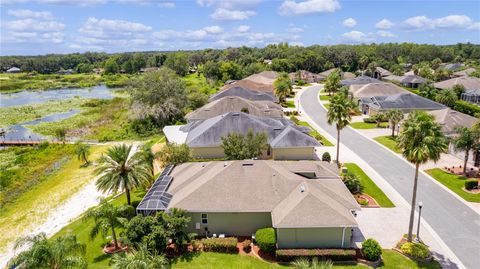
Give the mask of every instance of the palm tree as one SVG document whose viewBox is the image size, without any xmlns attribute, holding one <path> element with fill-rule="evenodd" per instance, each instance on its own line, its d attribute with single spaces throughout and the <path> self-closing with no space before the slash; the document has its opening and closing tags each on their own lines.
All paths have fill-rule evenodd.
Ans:
<svg viewBox="0 0 480 269">
<path fill-rule="evenodd" d="M 470 151 L 477 146 L 478 146 L 478 140 L 479 136 L 478 132 L 475 132 L 474 128 L 470 129 L 466 127 L 460 126 L 459 126 L 455 128 L 457 135 L 453 140 L 453 144 L 456 151 L 464 151 L 465 153 L 464 161 L 463 172 L 466 176 L 467 169 L 467 165 Z"/>
<path fill-rule="evenodd" d="M 395 137 L 395 129 L 399 122 L 404 119 L 404 115 L 402 111 L 398 109 L 394 109 L 387 112 L 386 115 L 388 119 L 392 129 L 392 137 Z"/>
<path fill-rule="evenodd" d="M 9 262 L 9 268 L 17 266 L 25 269 L 44 268 L 58 269 L 67 268 L 87 268 L 87 263 L 84 257 L 86 249 L 85 245 L 78 242 L 74 235 L 61 236 L 52 240 L 48 240 L 45 233 L 41 233 L 36 235 L 23 237 L 17 240 L 14 247 L 16 250 L 25 246 L 31 246 L 28 250 L 22 252 Z"/>
<path fill-rule="evenodd" d="M 79 160 L 83 160 L 85 165 L 87 165 L 89 164 L 88 157 L 90 150 L 90 146 L 81 142 L 82 141 L 77 141 L 76 144 L 76 149 L 75 149 L 77 157 Z"/>
<path fill-rule="evenodd" d="M 286 97 L 290 95 L 292 92 L 292 83 L 290 78 L 287 73 L 283 72 L 282 73 L 281 72 L 275 81 L 274 80 L 275 95 L 279 98 L 280 102 L 284 102 Z"/>
<path fill-rule="evenodd" d="M 458 99 L 456 94 L 453 90 L 449 89 L 447 89 L 440 91 L 435 97 L 435 99 L 436 101 L 445 105 L 449 107 L 453 107 L 453 106 L 457 100 Z"/>
<path fill-rule="evenodd" d="M 348 99 L 348 97 L 343 94 L 337 94 L 332 97 L 330 101 L 330 105 L 329 109 L 327 113 L 327 120 L 330 125 L 335 123 L 337 131 L 337 146 L 336 161 L 338 166 L 340 166 L 339 157 L 340 135 L 340 131 L 350 123 L 351 118 L 350 114 L 354 107 L 354 105 L 352 101 Z"/>
<path fill-rule="evenodd" d="M 100 232 L 104 235 L 106 235 L 110 229 L 111 233 L 115 248 L 115 249 L 119 249 L 115 228 L 121 227 L 125 227 L 128 222 L 128 220 L 122 216 L 123 209 L 116 207 L 103 198 L 99 205 L 99 206 L 92 208 L 87 211 L 84 216 L 84 220 L 93 219 L 95 224 L 90 233 L 91 239 L 94 239 Z"/>
<path fill-rule="evenodd" d="M 151 176 L 149 169 L 144 163 L 142 158 L 138 155 L 132 153 L 132 146 L 123 145 L 115 145 L 107 150 L 107 154 L 102 156 L 99 160 L 99 167 L 95 170 L 96 174 L 101 175 L 99 179 L 97 180 L 96 185 L 99 190 L 116 192 L 121 191 L 125 191 L 128 205 L 131 205 L 130 191 L 134 188 L 146 185 L 150 182 Z"/>
<path fill-rule="evenodd" d="M 408 241 L 412 241 L 412 233 L 417 190 L 419 166 L 424 163 L 430 160 L 436 161 L 440 159 L 441 153 L 446 152 L 448 145 L 447 140 L 443 133 L 439 124 L 435 122 L 434 117 L 423 111 L 414 111 L 409 114 L 408 118 L 404 122 L 402 131 L 397 139 L 398 143 L 397 147 L 402 149 L 402 154 L 407 160 L 415 165 L 415 172 L 411 208 L 408 235 Z"/>
<path fill-rule="evenodd" d="M 114 255 L 111 262 L 113 269 L 128 269 L 132 268 L 137 269 L 166 269 L 170 268 L 168 260 L 162 255 L 160 255 L 156 252 L 149 252 L 146 245 L 140 244 L 138 250 L 133 250 L 127 254 L 123 253 Z"/>
<path fill-rule="evenodd" d="M 64 128 L 62 127 L 58 127 L 60 128 L 55 129 L 55 136 L 58 140 L 63 142 L 64 145 L 65 143 L 67 130 Z"/>
<path fill-rule="evenodd" d="M 325 91 L 327 91 L 329 94 L 330 95 L 338 90 L 341 86 L 340 82 L 341 78 L 341 75 L 339 70 L 337 69 L 330 73 L 326 79 L 324 87 Z"/>
<path fill-rule="evenodd" d="M 139 155 L 138 158 L 142 159 L 142 160 L 144 164 L 150 172 L 150 173 L 153 178 L 154 174 L 154 169 L 155 155 L 152 151 L 151 147 L 148 145 L 144 145 L 141 149 L 137 154 Z"/>
</svg>

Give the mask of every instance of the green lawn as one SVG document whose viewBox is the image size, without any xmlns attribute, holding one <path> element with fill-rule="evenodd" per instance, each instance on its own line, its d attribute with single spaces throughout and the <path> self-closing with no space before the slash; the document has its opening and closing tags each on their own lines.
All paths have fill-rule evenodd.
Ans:
<svg viewBox="0 0 480 269">
<path fill-rule="evenodd" d="M 355 129 L 366 129 L 383 128 L 388 128 L 388 123 L 380 123 L 380 127 L 377 127 L 377 124 L 375 123 L 356 122 L 355 122 L 354 122 L 350 124 L 350 128 L 351 127 Z"/>
<path fill-rule="evenodd" d="M 295 104 L 294 101 L 287 101 L 282 105 L 287 107 L 290 108 L 295 108 Z"/>
<path fill-rule="evenodd" d="M 331 97 L 332 96 L 326 95 L 321 94 L 320 96 L 320 100 L 323 101 L 329 101 Z"/>
<path fill-rule="evenodd" d="M 327 111 L 328 110 L 329 110 L 330 105 L 328 102 L 327 104 L 323 104 L 323 105 Z"/>
<path fill-rule="evenodd" d="M 480 193 L 474 194 L 465 192 L 462 188 L 464 188 L 464 183 L 466 179 L 464 176 L 460 176 L 448 173 L 438 168 L 427 170 L 425 171 L 435 179 L 467 201 L 472 202 L 480 203 Z"/>
<path fill-rule="evenodd" d="M 310 133 L 310 134 L 312 137 L 316 137 L 320 135 L 309 123 L 304 121 L 300 121 L 298 124 L 302 126 L 306 126 L 311 128 L 313 130 Z M 320 136 L 323 138 L 319 141 L 325 146 L 334 146 L 334 144 L 328 140 L 323 136 Z"/>
<path fill-rule="evenodd" d="M 290 266 L 267 263 L 252 257 L 233 254 L 226 254 L 205 252 L 189 256 L 174 262 L 172 266 L 173 269 L 191 269 L 195 268 L 216 269 L 220 269 L 256 268 L 260 269 L 281 268 L 291 268 Z M 442 269 L 438 262 L 422 263 L 416 262 L 405 257 L 393 250 L 384 250 L 382 256 L 384 261 L 382 265 L 376 268 L 393 269 Z M 361 269 L 372 268 L 362 264 L 342 265 L 338 264 L 333 267 L 337 269 Z"/>
<path fill-rule="evenodd" d="M 374 140 L 385 146 L 396 153 L 402 153 L 402 151 L 396 147 L 396 139 L 390 136 L 381 136 L 379 137 L 375 137 Z"/>
<path fill-rule="evenodd" d="M 103 253 L 103 248 L 111 239 L 107 238 L 103 238 L 101 234 L 96 237 L 95 239 L 91 240 L 89 234 L 93 225 L 93 220 L 84 221 L 83 219 L 79 218 L 63 228 L 58 233 L 53 236 L 54 237 L 67 234 L 72 234 L 76 235 L 78 241 L 86 244 L 86 257 L 88 264 L 89 269 L 96 268 L 101 269 L 109 267 L 109 263 L 111 256 Z M 126 199 L 125 195 L 122 195 L 112 200 L 112 203 L 117 206 L 124 205 L 126 204 Z M 134 191 L 132 194 L 132 202 L 136 201 L 140 201 L 146 193 L 143 191 Z M 120 235 L 122 230 L 118 229 Z"/>
<path fill-rule="evenodd" d="M 375 183 L 371 179 L 359 166 L 353 163 L 345 163 L 344 165 L 347 167 L 349 172 L 355 174 L 359 179 L 361 183 L 364 188 L 363 192 L 375 199 L 381 207 L 396 207 L 393 203 Z"/>
</svg>

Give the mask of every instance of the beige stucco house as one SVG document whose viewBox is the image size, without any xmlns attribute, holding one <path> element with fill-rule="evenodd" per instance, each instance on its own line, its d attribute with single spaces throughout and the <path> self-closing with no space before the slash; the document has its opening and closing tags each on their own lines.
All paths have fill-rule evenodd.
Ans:
<svg viewBox="0 0 480 269">
<path fill-rule="evenodd" d="M 239 161 L 198 162 L 182 164 L 174 168 L 168 166 L 136 209 L 138 213 L 146 215 L 175 208 L 185 209 L 192 220 L 187 230 L 205 236 L 222 235 L 229 236 L 250 236 L 261 228 L 272 227 L 277 231 L 277 248 L 347 248 L 351 246 L 352 228 L 357 226 L 355 211 L 361 209 L 340 178 L 335 164 L 318 161 L 297 161 L 245 160 Z"/>
</svg>

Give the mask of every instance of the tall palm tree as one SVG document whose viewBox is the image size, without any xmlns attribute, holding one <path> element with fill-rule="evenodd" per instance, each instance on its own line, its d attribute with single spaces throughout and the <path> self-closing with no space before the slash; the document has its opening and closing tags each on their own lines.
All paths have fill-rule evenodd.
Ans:
<svg viewBox="0 0 480 269">
<path fill-rule="evenodd" d="M 337 69 L 335 70 L 329 74 L 325 81 L 324 89 L 329 93 L 329 95 L 336 92 L 341 86 L 340 82 L 341 78 L 340 70 Z"/>
<path fill-rule="evenodd" d="M 275 81 L 274 80 L 275 95 L 279 98 L 280 102 L 284 102 L 286 97 L 290 95 L 292 92 L 292 83 L 290 78 L 287 73 L 283 72 L 282 73 L 281 72 Z"/>
<path fill-rule="evenodd" d="M 457 135 L 453 140 L 453 144 L 456 151 L 464 151 L 465 153 L 464 161 L 463 172 L 466 176 L 467 169 L 467 165 L 470 151 L 474 148 L 478 146 L 479 140 L 478 142 L 479 135 L 477 131 L 476 133 L 474 128 L 470 129 L 462 126 L 459 126 L 455 128 Z"/>
<path fill-rule="evenodd" d="M 87 165 L 89 164 L 88 157 L 90 150 L 90 146 L 81 142 L 82 141 L 77 141 L 76 143 L 76 147 L 75 151 L 78 159 L 81 160 L 83 160 L 85 165 Z"/>
<path fill-rule="evenodd" d="M 395 137 L 395 131 L 396 127 L 400 121 L 404 119 L 404 115 L 402 111 L 398 109 L 394 109 L 387 112 L 386 115 L 388 119 L 392 129 L 392 137 Z"/>
<path fill-rule="evenodd" d="M 63 142 L 63 144 L 65 144 L 67 131 L 64 127 L 60 127 L 55 130 L 55 136 L 58 140 Z"/>
<path fill-rule="evenodd" d="M 128 222 L 126 218 L 122 217 L 123 209 L 116 207 L 103 198 L 99 205 L 99 206 L 92 208 L 87 211 L 83 217 L 85 221 L 93 218 L 95 224 L 92 229 L 90 233 L 91 239 L 95 238 L 100 232 L 104 235 L 108 234 L 108 232 L 110 229 L 115 248 L 117 249 L 119 248 L 118 243 L 117 236 L 115 228 L 125 227 Z"/>
<path fill-rule="evenodd" d="M 435 101 L 436 101 L 449 107 L 453 107 L 453 106 L 457 100 L 458 99 L 456 94 L 453 90 L 449 89 L 444 89 L 446 90 L 441 90 L 435 97 Z"/>
<path fill-rule="evenodd" d="M 155 155 L 152 151 L 151 147 L 148 145 L 144 145 L 139 152 L 135 153 L 139 155 L 138 158 L 142 159 L 143 163 L 147 168 L 149 170 L 152 177 L 154 176 L 154 169 Z"/>
<path fill-rule="evenodd" d="M 402 154 L 407 160 L 415 165 L 415 172 L 412 197 L 408 237 L 408 241 L 412 241 L 412 234 L 417 190 L 419 166 L 424 163 L 430 160 L 436 161 L 440 159 L 441 153 L 446 152 L 448 145 L 447 139 L 442 132 L 441 127 L 438 123 L 436 123 L 433 116 L 423 111 L 413 111 L 404 122 L 402 131 L 397 139 L 398 143 L 397 147 L 402 149 Z"/>
<path fill-rule="evenodd" d="M 99 190 L 116 192 L 121 191 L 125 191 L 128 205 L 131 205 L 130 192 L 133 188 L 144 186 L 150 182 L 151 174 L 140 155 L 133 154 L 131 145 L 129 146 L 124 144 L 120 145 L 116 145 L 108 149 L 106 155 L 103 155 L 99 160 L 99 167 L 94 171 L 101 177 L 97 180 L 96 185 Z"/>
<path fill-rule="evenodd" d="M 170 268 L 168 260 L 162 255 L 160 255 L 156 252 L 149 252 L 146 245 L 140 244 L 138 250 L 133 250 L 127 254 L 123 253 L 114 255 L 111 262 L 113 269 L 166 269 Z"/>
<path fill-rule="evenodd" d="M 340 131 L 348 125 L 350 124 L 351 117 L 350 112 L 354 109 L 354 105 L 352 101 L 344 94 L 336 94 L 331 98 L 330 103 L 329 109 L 327 113 L 327 120 L 330 125 L 335 123 L 337 131 L 337 146 L 336 161 L 338 166 L 340 166 L 339 156 L 340 136 Z"/>
<path fill-rule="evenodd" d="M 84 257 L 86 249 L 85 245 L 77 242 L 76 237 L 72 235 L 61 236 L 52 240 L 48 240 L 45 233 L 41 233 L 36 235 L 23 237 L 16 241 L 14 248 L 18 249 L 22 247 L 30 245 L 29 249 L 22 252 L 9 262 L 9 266 L 17 266 L 20 268 L 30 269 L 43 268 L 59 269 L 66 268 L 87 268 L 87 263 Z"/>
</svg>

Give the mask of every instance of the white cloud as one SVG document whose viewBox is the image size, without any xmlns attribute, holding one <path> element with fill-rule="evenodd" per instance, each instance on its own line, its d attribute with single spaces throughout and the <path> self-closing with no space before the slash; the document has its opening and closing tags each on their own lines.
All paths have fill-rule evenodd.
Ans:
<svg viewBox="0 0 480 269">
<path fill-rule="evenodd" d="M 350 41 L 354 43 L 364 43 L 373 41 L 374 39 L 372 35 L 373 34 L 366 34 L 362 32 L 358 31 L 351 31 L 343 34 L 341 35 L 348 41 Z"/>
<path fill-rule="evenodd" d="M 1 3 L 3 5 L 17 4 L 32 3 L 44 4 L 57 5 L 65 5 L 86 6 L 90 6 L 103 5 L 109 3 L 133 4 L 140 5 L 145 5 L 154 4 L 160 2 L 159 0 L 2 0 Z M 161 0 L 164 2 L 157 4 L 162 7 L 171 8 L 175 6 L 174 2 L 167 0 L 165 1 Z"/>
<path fill-rule="evenodd" d="M 297 27 L 293 25 L 290 25 L 286 30 L 287 32 L 292 33 L 297 33 L 304 32 L 304 28 L 300 27 Z"/>
<path fill-rule="evenodd" d="M 34 19 L 21 19 L 23 20 L 19 20 L 9 21 L 5 23 L 6 28 L 13 31 L 38 31 L 42 32 L 55 31 L 59 31 L 64 29 L 65 28 L 65 24 L 54 21 L 42 21 Z"/>
<path fill-rule="evenodd" d="M 382 30 L 380 30 L 376 32 L 376 34 L 377 36 L 386 38 L 389 37 L 394 37 L 398 36 L 388 31 Z"/>
<path fill-rule="evenodd" d="M 160 2 L 159 6 L 165 8 L 173 8 L 175 7 L 175 3 L 173 2 L 166 1 L 161 3 Z"/>
<path fill-rule="evenodd" d="M 480 22 L 475 22 L 469 17 L 465 15 L 450 15 L 442 17 L 436 19 L 425 16 L 417 16 L 409 18 L 403 21 L 401 25 L 403 29 L 413 31 L 420 31 L 436 29 L 460 29 L 475 30 L 476 25 Z"/>
<path fill-rule="evenodd" d="M 244 11 L 240 10 L 233 10 L 222 8 L 218 8 L 209 16 L 213 19 L 218 20 L 243 20 L 247 19 L 252 16 L 256 15 L 256 12 L 249 10 Z"/>
<path fill-rule="evenodd" d="M 375 24 L 375 27 L 378 29 L 389 29 L 393 27 L 394 25 L 394 23 L 387 19 L 383 19 L 381 20 Z"/>
<path fill-rule="evenodd" d="M 28 18 L 39 19 L 52 20 L 53 16 L 51 12 L 47 11 L 34 11 L 27 9 L 18 9 L 14 10 L 8 10 L 7 14 L 11 16 L 17 17 L 20 18 Z"/>
<path fill-rule="evenodd" d="M 311 0 L 301 1 L 297 2 L 296 0 L 285 0 L 279 8 L 279 15 L 299 15 L 315 13 L 324 13 L 333 12 L 340 8 L 340 3 L 336 0 Z"/>
<path fill-rule="evenodd" d="M 220 33 L 224 30 L 221 27 L 217 26 L 210 26 L 203 28 L 207 33 L 216 34 Z"/>
<path fill-rule="evenodd" d="M 244 33 L 249 31 L 250 30 L 250 26 L 244 25 L 240 25 L 242 26 L 239 26 L 236 30 L 241 33 Z"/>
<path fill-rule="evenodd" d="M 197 0 L 197 2 L 200 6 L 204 7 L 208 7 L 212 6 L 219 7 L 227 9 L 241 9 L 250 8 L 260 3 L 262 1 L 260 0 Z"/>
<path fill-rule="evenodd" d="M 355 19 L 351 18 L 348 18 L 346 19 L 342 22 L 343 26 L 350 28 L 353 28 L 357 23 Z"/>
<path fill-rule="evenodd" d="M 89 17 L 87 20 L 79 30 L 80 32 L 91 36 L 102 37 L 107 36 L 112 34 L 119 35 L 130 35 L 133 33 L 140 33 L 150 31 L 152 28 L 143 24 L 139 23 L 121 20 L 98 19 L 94 17 Z"/>
</svg>

